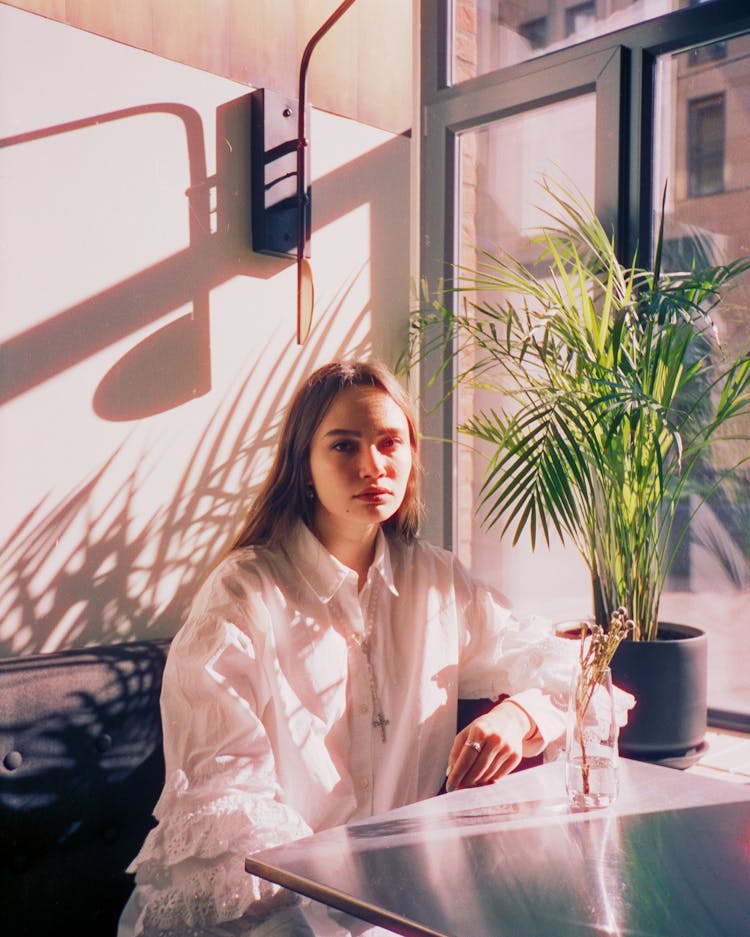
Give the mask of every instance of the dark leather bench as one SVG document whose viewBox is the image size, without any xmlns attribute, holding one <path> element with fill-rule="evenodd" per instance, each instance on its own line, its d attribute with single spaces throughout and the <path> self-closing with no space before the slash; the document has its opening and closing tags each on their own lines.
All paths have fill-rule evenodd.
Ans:
<svg viewBox="0 0 750 937">
<path fill-rule="evenodd" d="M 119 916 L 133 885 L 126 870 L 153 824 L 152 809 L 162 789 L 164 774 L 159 698 L 168 642 L 144 641 L 0 661 L 0 933 L 9 937 L 42 937 L 69 933 L 81 937 L 115 937 Z M 464 725 L 490 706 L 486 700 L 460 701 L 459 726 Z"/>
<path fill-rule="evenodd" d="M 9 937 L 42 937 L 69 933 L 81 937 L 114 937 L 120 912 L 131 890 L 133 879 L 124 872 L 153 823 L 151 811 L 160 793 L 164 777 L 161 728 L 158 702 L 168 642 L 138 642 L 0 661 L 0 931 Z"/>
</svg>

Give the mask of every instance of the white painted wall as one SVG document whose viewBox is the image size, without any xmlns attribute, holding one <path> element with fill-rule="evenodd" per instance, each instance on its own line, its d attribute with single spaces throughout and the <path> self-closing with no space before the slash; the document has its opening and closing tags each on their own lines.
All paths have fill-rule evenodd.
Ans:
<svg viewBox="0 0 750 937">
<path fill-rule="evenodd" d="M 0 657 L 172 634 L 199 582 L 235 530 L 267 463 L 280 413 L 298 381 L 320 364 L 336 356 L 373 356 L 394 364 L 405 333 L 409 299 L 410 140 L 314 110 L 311 120 L 313 200 L 312 258 L 316 281 L 316 316 L 311 336 L 302 349 L 295 344 L 296 275 L 293 263 L 252 253 L 245 227 L 246 131 L 237 117 L 249 88 L 6 6 L 0 8 Z"/>
</svg>

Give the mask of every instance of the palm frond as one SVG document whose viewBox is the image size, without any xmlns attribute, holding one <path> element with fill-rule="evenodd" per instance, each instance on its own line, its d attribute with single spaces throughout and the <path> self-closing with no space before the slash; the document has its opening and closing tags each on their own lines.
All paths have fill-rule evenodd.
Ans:
<svg viewBox="0 0 750 937">
<path fill-rule="evenodd" d="M 623 603 L 632 611 L 637 635 L 651 639 L 656 633 L 660 597 L 682 530 L 673 530 L 677 507 L 693 473 L 700 470 L 718 439 L 750 440 L 736 419 L 750 415 L 750 350 L 725 361 L 713 315 L 727 285 L 750 269 L 750 260 L 741 258 L 724 265 L 691 261 L 686 270 L 666 271 L 665 189 L 651 268 L 620 262 L 612 238 L 576 187 L 542 180 L 545 220 L 533 242 L 536 255 L 529 264 L 509 255 L 479 251 L 477 268 L 457 267 L 453 288 L 426 297 L 411 323 L 408 360 L 431 365 L 426 382 L 431 388 L 447 384 L 442 400 L 464 387 L 495 396 L 497 404 L 473 415 L 459 428 L 491 452 L 477 502 L 485 525 L 516 542 L 526 533 L 533 548 L 555 536 L 577 548 L 591 572 L 597 610 L 605 622 Z"/>
</svg>

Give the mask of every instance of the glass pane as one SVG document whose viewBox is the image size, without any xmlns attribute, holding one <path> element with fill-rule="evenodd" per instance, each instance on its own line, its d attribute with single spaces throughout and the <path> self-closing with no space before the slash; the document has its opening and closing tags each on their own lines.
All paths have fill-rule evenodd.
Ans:
<svg viewBox="0 0 750 937">
<path fill-rule="evenodd" d="M 556 50 L 654 18 L 686 6 L 698 4 L 702 0 L 453 0 L 452 76 L 456 83 Z"/>
<path fill-rule="evenodd" d="M 694 262 L 723 263 L 750 254 L 748 219 L 750 215 L 750 131 L 746 115 L 750 106 L 750 35 L 743 35 L 660 58 L 657 74 L 655 192 L 660 195 L 666 182 L 665 259 L 672 269 L 684 269 Z M 750 473 L 750 462 L 744 464 L 696 515 L 663 605 L 664 618 L 704 627 L 710 634 L 709 704 L 715 707 L 750 713 Z M 746 274 L 729 289 L 714 316 L 722 345 L 730 355 L 748 347 L 750 277 Z M 701 468 L 698 480 L 703 491 L 712 486 L 725 468 L 744 458 L 750 460 L 750 442 L 729 443 Z M 750 434 L 750 416 L 736 430 Z"/>
<path fill-rule="evenodd" d="M 512 116 L 461 136 L 461 238 L 459 264 L 475 270 L 482 249 L 494 253 L 505 251 L 528 263 L 538 254 L 538 247 L 529 243 L 529 236 L 545 219 L 542 209 L 545 203 L 539 182 L 541 175 L 575 185 L 593 202 L 594 185 L 595 95 L 591 93 Z M 509 539 L 500 541 L 498 527 L 486 531 L 475 509 L 489 454 L 468 437 L 460 435 L 457 448 L 454 543 L 458 554 L 475 576 L 499 588 L 520 615 L 537 613 L 559 620 L 591 613 L 591 591 L 587 570 L 574 549 L 565 550 L 554 542 L 551 550 L 539 545 L 532 555 L 527 539 L 512 548 Z M 463 387 L 457 399 L 458 420 L 464 420 L 473 413 L 493 406 L 493 391 L 473 391 Z"/>
</svg>

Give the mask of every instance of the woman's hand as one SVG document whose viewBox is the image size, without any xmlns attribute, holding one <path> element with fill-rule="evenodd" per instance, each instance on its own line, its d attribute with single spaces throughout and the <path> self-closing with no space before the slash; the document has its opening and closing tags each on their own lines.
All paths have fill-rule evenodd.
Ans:
<svg viewBox="0 0 750 937">
<path fill-rule="evenodd" d="M 446 786 L 446 791 L 488 784 L 510 772 L 519 764 L 523 755 L 524 741 L 531 739 L 537 730 L 536 724 L 522 708 L 511 701 L 506 700 L 472 722 L 456 736 L 449 756 Z"/>
</svg>

